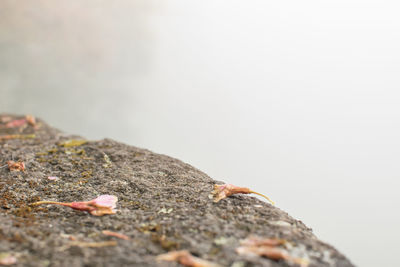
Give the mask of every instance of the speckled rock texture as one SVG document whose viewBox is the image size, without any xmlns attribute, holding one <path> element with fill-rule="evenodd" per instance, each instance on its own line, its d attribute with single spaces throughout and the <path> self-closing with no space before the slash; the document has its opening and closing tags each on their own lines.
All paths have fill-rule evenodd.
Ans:
<svg viewBox="0 0 400 267">
<path fill-rule="evenodd" d="M 318 240 L 309 228 L 280 209 L 249 195 L 235 195 L 215 203 L 209 198 L 214 184 L 220 183 L 193 167 L 179 160 L 108 139 L 97 141 L 68 143 L 69 140 L 83 140 L 78 136 L 66 135 L 37 119 L 34 126 L 28 123 L 18 127 L 5 126 L 11 121 L 26 117 L 2 114 L 0 119 L 0 252 L 16 258 L 15 266 L 158 266 L 182 266 L 174 262 L 157 262 L 155 256 L 171 251 L 185 249 L 198 257 L 223 266 L 243 267 L 250 266 L 299 266 L 293 262 L 282 260 L 275 260 L 255 255 L 239 255 L 236 250 L 242 240 L 251 235 L 269 238 L 283 238 L 291 244 L 287 251 L 291 256 L 307 259 L 310 266 L 354 266 L 347 258 L 331 246 Z M 34 201 L 47 200 L 67 202 L 91 200 L 102 194 L 116 195 L 119 199 L 116 214 L 99 217 L 65 207 L 53 205 L 30 206 Z M 10 171 L 6 163 L 11 160 L 25 162 L 25 171 Z M 102 234 L 103 230 L 118 232 L 131 238 L 126 240 Z M 106 244 L 97 246 L 81 244 Z M 58 177 L 54 181 L 47 177 Z"/>
</svg>

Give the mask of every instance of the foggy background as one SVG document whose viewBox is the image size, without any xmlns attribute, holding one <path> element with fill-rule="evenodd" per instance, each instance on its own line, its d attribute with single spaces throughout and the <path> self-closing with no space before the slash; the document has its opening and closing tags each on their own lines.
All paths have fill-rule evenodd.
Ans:
<svg viewBox="0 0 400 267">
<path fill-rule="evenodd" d="M 69 133 L 75 133 L 92 139 L 111 138 L 178 158 L 202 170 L 215 179 L 251 188 L 270 196 L 279 207 L 311 227 L 319 238 L 333 245 L 359 266 L 399 266 L 400 181 L 400 92 L 400 26 L 399 5 L 394 1 L 343 0 L 329 1 L 261 1 L 113 0 L 61 1 L 47 0 L 23 1 L 1 0 L 0 5 L 0 112 L 30 113 Z"/>
</svg>

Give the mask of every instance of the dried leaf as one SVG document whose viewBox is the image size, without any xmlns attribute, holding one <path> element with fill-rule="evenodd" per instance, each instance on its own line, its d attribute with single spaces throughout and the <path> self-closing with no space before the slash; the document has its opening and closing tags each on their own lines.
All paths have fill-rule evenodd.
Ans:
<svg viewBox="0 0 400 267">
<path fill-rule="evenodd" d="M 235 194 L 251 194 L 251 193 L 259 195 L 265 198 L 272 204 L 274 204 L 274 202 L 268 197 L 260 193 L 253 191 L 248 188 L 244 187 L 239 187 L 231 184 L 227 184 L 219 185 L 215 184 L 217 185 L 214 185 L 214 190 L 212 193 L 214 196 L 214 202 L 219 202 L 219 201 L 228 197 Z"/>
<path fill-rule="evenodd" d="M 268 258 L 274 260 L 283 260 L 294 263 L 298 264 L 303 267 L 307 267 L 309 263 L 307 259 L 293 257 L 289 254 L 287 250 L 280 246 L 284 245 L 288 242 L 282 239 L 268 238 L 263 238 L 252 236 L 246 239 L 241 241 L 241 246 L 236 249 L 236 252 L 241 255 L 256 255 Z"/>
<path fill-rule="evenodd" d="M 126 235 L 119 233 L 111 231 L 105 230 L 104 230 L 101 232 L 105 235 L 111 236 L 126 240 L 130 240 L 130 238 Z"/>
<path fill-rule="evenodd" d="M 172 251 L 168 253 L 157 256 L 157 260 L 160 261 L 174 261 L 179 263 L 185 266 L 194 267 L 221 267 L 220 265 L 201 259 L 192 255 L 189 251 L 185 250 L 182 250 L 178 251 Z"/>
<path fill-rule="evenodd" d="M 9 161 L 7 162 L 9 170 L 12 171 L 25 171 L 25 166 L 24 162 L 19 162 Z"/>
</svg>

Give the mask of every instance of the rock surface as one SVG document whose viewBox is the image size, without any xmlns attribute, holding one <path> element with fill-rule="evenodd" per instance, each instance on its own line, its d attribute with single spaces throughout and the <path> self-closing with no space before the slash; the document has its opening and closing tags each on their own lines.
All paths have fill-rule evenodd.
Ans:
<svg viewBox="0 0 400 267">
<path fill-rule="evenodd" d="M 2 114 L 0 120 L 0 253 L 16 258 L 15 266 L 182 266 L 174 262 L 156 262 L 156 256 L 171 251 L 185 249 L 200 258 L 224 266 L 242 267 L 249 266 L 299 266 L 293 262 L 252 255 L 239 255 L 236 250 L 242 240 L 251 235 L 268 238 L 278 238 L 286 240 L 291 245 L 284 248 L 290 256 L 309 260 L 309 266 L 353 266 L 349 260 L 331 246 L 318 240 L 309 228 L 280 209 L 249 195 L 235 195 L 215 203 L 209 198 L 214 184 L 219 183 L 193 167 L 179 160 L 107 139 L 98 141 L 76 142 L 66 142 L 72 140 L 83 140 L 79 137 L 67 135 L 38 120 L 34 123 L 26 122 L 22 125 L 13 126 L 12 122 L 26 117 Z M 103 193 L 118 196 L 117 213 L 100 217 L 60 206 L 50 205 L 31 206 L 32 202 L 47 200 L 66 202 L 92 200 Z M 25 171 L 11 171 L 6 164 L 9 160 L 25 162 Z M 103 234 L 103 230 L 118 232 L 131 238 L 127 240 Z"/>
</svg>

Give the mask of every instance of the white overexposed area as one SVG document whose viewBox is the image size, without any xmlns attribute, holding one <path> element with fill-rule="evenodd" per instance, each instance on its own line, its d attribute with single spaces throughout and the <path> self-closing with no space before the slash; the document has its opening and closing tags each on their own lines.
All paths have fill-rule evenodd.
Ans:
<svg viewBox="0 0 400 267">
<path fill-rule="evenodd" d="M 215 179 L 249 187 L 270 196 L 279 207 L 311 227 L 319 238 L 333 245 L 358 266 L 400 266 L 399 250 L 400 230 L 400 21 L 398 2 L 381 0 L 292 1 L 182 0 L 119 0 L 57 1 L 51 0 L 21 1 L 1 0 L 0 5 L 0 112 L 30 113 L 69 133 L 75 133 L 93 139 L 108 137 L 133 145 L 176 157 L 202 170 Z"/>
</svg>

